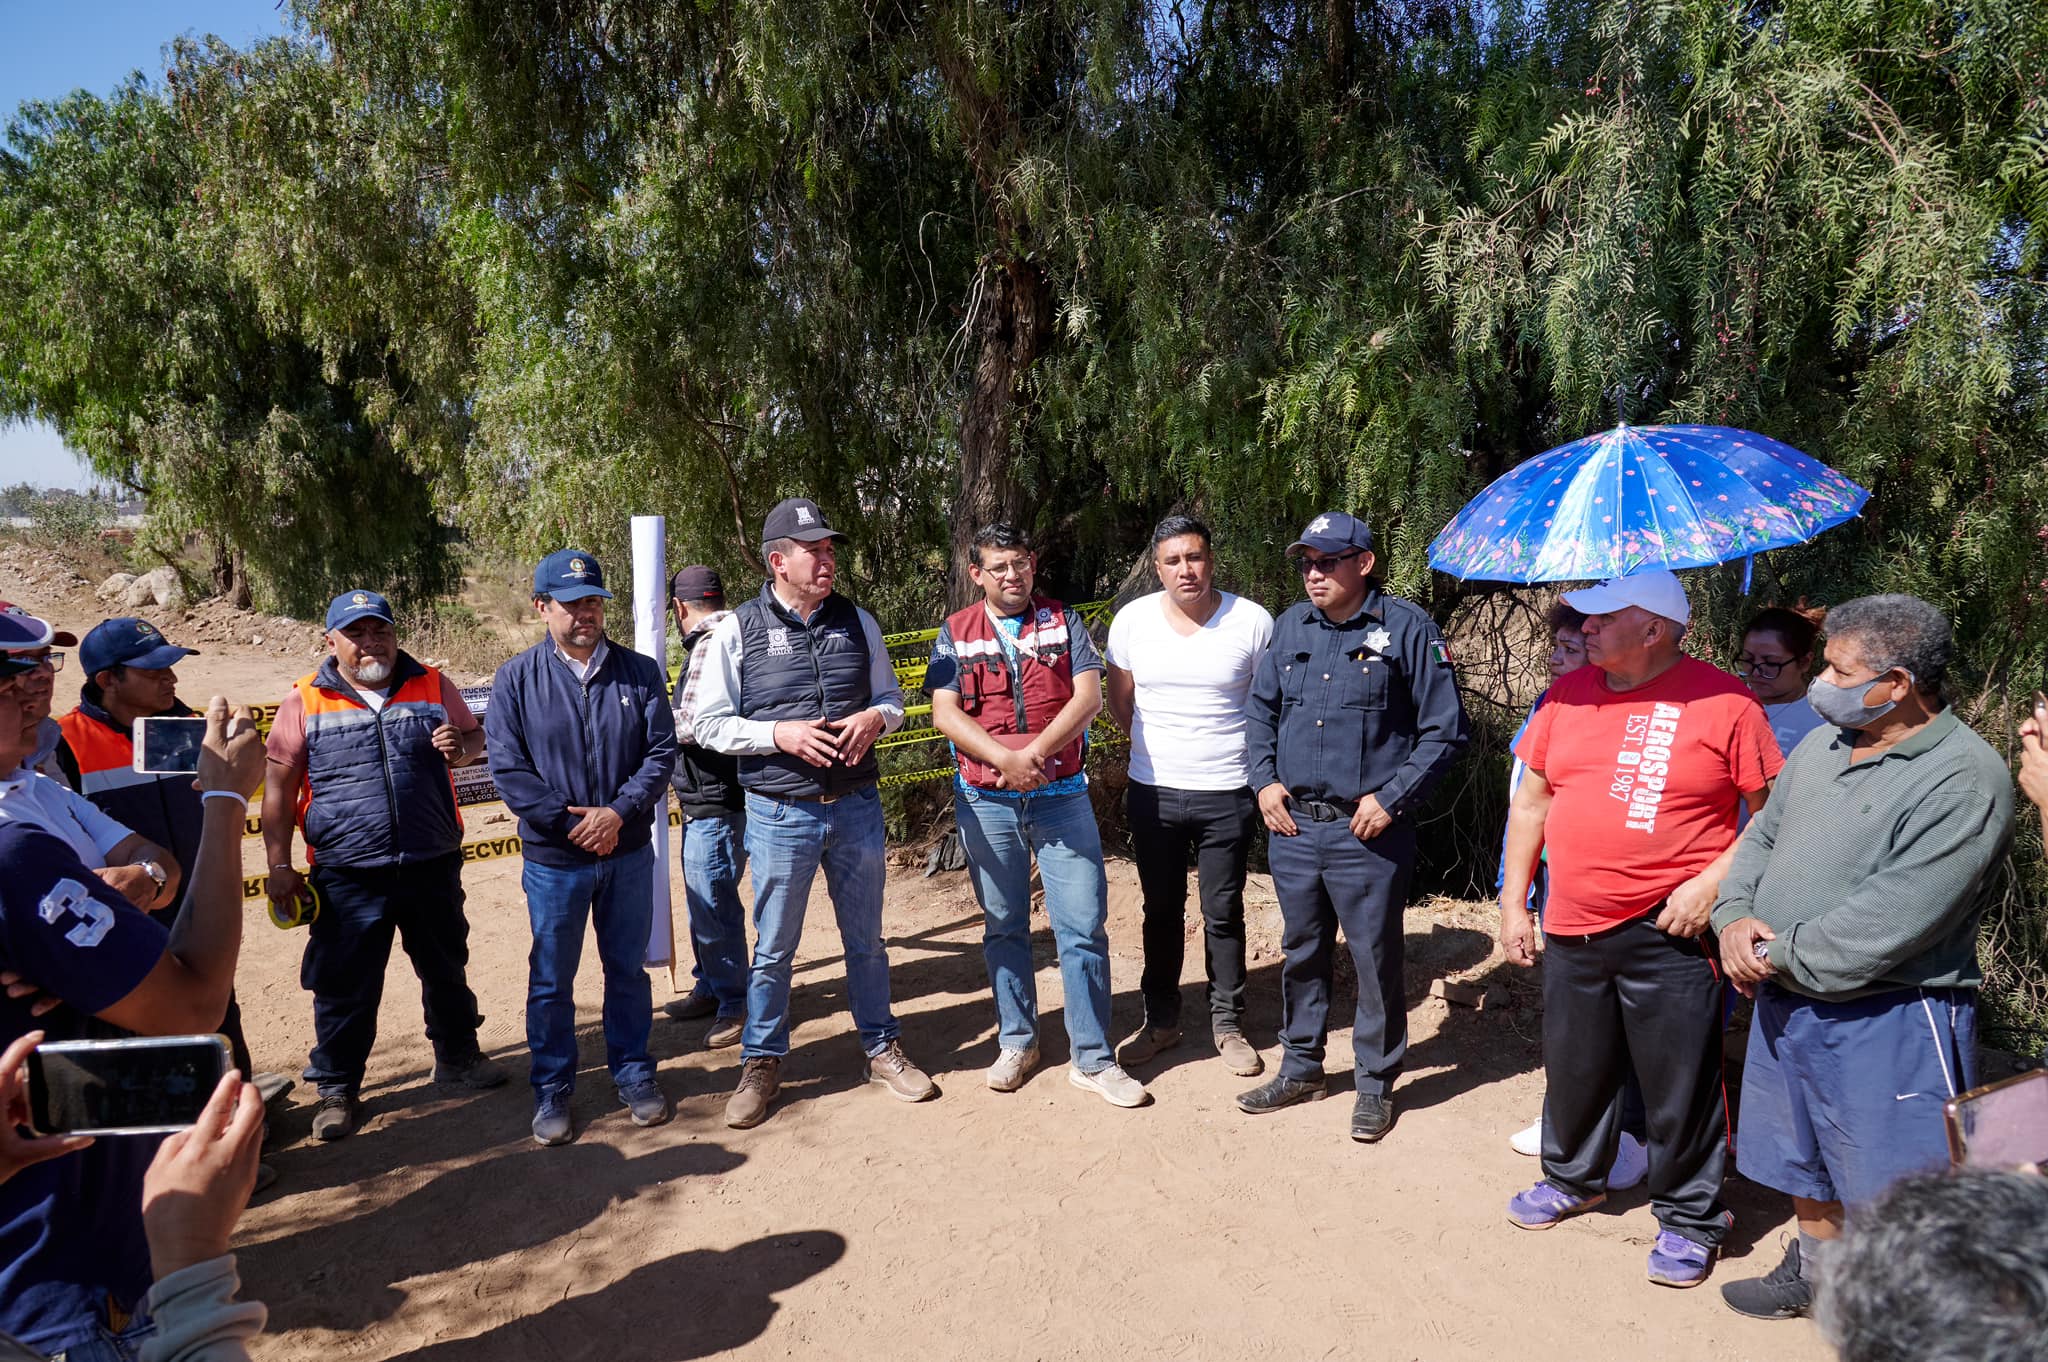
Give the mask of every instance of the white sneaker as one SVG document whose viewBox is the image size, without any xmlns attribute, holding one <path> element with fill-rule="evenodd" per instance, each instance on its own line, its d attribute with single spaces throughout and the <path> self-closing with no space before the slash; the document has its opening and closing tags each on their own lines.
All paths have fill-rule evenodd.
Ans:
<svg viewBox="0 0 2048 1362">
<path fill-rule="evenodd" d="M 1035 1044 L 1024 1050 L 1000 1049 L 998 1058 L 987 1071 L 986 1078 L 989 1089 L 999 1092 L 1013 1092 L 1021 1088 L 1027 1075 L 1039 1063 L 1040 1051 Z"/>
<path fill-rule="evenodd" d="M 1625 1132 L 1620 1135 L 1616 1154 L 1607 1182 L 1609 1192 L 1628 1190 L 1646 1179 L 1648 1168 L 1647 1150 L 1641 1141 Z"/>
<path fill-rule="evenodd" d="M 1114 1062 L 1093 1073 L 1086 1073 L 1069 1065 L 1069 1081 L 1073 1086 L 1095 1092 L 1114 1106 L 1129 1108 L 1139 1107 L 1150 1101 L 1150 1095 L 1142 1084 Z"/>
<path fill-rule="evenodd" d="M 1540 1116 L 1537 1121 L 1518 1131 L 1510 1137 L 1511 1148 L 1519 1154 L 1533 1157 L 1541 1155 L 1543 1127 Z"/>
</svg>

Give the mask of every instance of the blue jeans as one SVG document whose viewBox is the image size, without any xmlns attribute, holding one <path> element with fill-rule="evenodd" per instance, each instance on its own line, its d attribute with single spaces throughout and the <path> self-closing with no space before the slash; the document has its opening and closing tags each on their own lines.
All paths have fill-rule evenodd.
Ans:
<svg viewBox="0 0 2048 1362">
<path fill-rule="evenodd" d="M 784 1057 L 789 1049 L 788 1007 L 794 956 L 800 942 L 809 894 L 817 870 L 823 869 L 841 937 L 851 1010 L 865 1053 L 875 1054 L 900 1034 L 891 1010 L 887 959 L 880 934 L 885 876 L 885 835 L 879 792 L 871 786 L 830 802 L 785 800 L 749 792 L 746 797 L 745 849 L 751 862 L 755 892 L 756 943 L 742 1043 L 743 1058 Z"/>
<path fill-rule="evenodd" d="M 654 1078 L 654 1063 L 649 1052 L 653 997 L 644 965 L 651 926 L 653 853 L 650 845 L 631 852 L 578 867 L 556 867 L 525 861 L 522 876 L 533 934 L 527 1013 L 527 1033 L 532 1062 L 531 1081 L 537 1096 L 568 1095 L 574 1088 L 577 1060 L 573 988 L 588 920 L 594 922 L 604 981 L 602 1016 L 607 1062 L 613 1081 L 622 1091 Z"/>
<path fill-rule="evenodd" d="M 157 1331 L 154 1319 L 146 1319 L 132 1324 L 125 1330 L 116 1334 L 104 1324 L 98 1325 L 98 1338 L 74 1344 L 55 1354 L 53 1362 L 138 1362 L 143 1345 L 155 1336 Z"/>
<path fill-rule="evenodd" d="M 956 788 L 955 811 L 976 895 L 985 915 L 984 954 L 998 1011 L 1000 1047 L 1020 1051 L 1037 1043 L 1037 1003 L 1030 928 L 1032 854 L 1037 855 L 1066 998 L 1065 1018 L 1073 1066 L 1089 1074 L 1109 1065 L 1110 978 L 1106 929 L 1106 882 L 1099 831 L 1087 791 L 1042 797 L 1004 798 Z"/>
<path fill-rule="evenodd" d="M 716 1000 L 720 1019 L 745 1017 L 747 1008 L 748 971 L 744 911 L 737 887 L 748 860 L 744 842 L 747 823 L 744 809 L 726 815 L 693 817 L 684 823 L 682 854 L 688 921 L 694 960 L 692 975 L 695 986 L 708 990 Z"/>
</svg>

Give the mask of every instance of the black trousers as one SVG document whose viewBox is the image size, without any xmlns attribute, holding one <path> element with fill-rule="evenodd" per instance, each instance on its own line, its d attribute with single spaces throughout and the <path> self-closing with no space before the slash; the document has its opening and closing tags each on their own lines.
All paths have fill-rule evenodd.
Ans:
<svg viewBox="0 0 2048 1362">
<path fill-rule="evenodd" d="M 1623 1124 L 1623 1088 L 1631 1063 L 1642 1090 L 1649 1162 L 1647 1185 L 1654 1212 L 1664 1228 L 1707 1246 L 1719 1245 L 1731 1222 L 1720 1196 L 1727 1163 L 1728 1128 L 1722 1066 L 1721 977 L 1704 939 L 1667 936 L 1647 916 L 1589 938 L 1548 934 L 1544 965 L 1544 1053 L 1547 1084 L 1542 1161 L 1545 1177 L 1569 1193 L 1583 1197 L 1603 1192 Z"/>
<path fill-rule="evenodd" d="M 357 1093 L 374 1041 L 387 964 L 395 934 L 402 942 L 421 984 L 427 1034 L 438 1061 L 461 1064 L 478 1056 L 477 1031 L 482 1019 L 466 978 L 467 928 L 459 852 L 410 865 L 372 868 L 333 867 L 316 863 L 311 876 L 323 899 L 322 911 L 310 926 L 301 971 L 301 985 L 314 995 L 315 1043 L 303 1075 L 323 1095 Z"/>
<path fill-rule="evenodd" d="M 1296 803 L 1297 837 L 1269 836 L 1268 857 L 1283 920 L 1283 1076 L 1306 1079 L 1320 1077 L 1323 1067 L 1338 931 L 1340 926 L 1357 975 L 1357 999 L 1353 1025 L 1354 1070 L 1357 1093 L 1385 1095 L 1400 1074 L 1407 1044 L 1403 915 L 1417 845 L 1413 826 L 1399 820 L 1377 837 L 1361 842 L 1343 819 L 1311 821 Z"/>
<path fill-rule="evenodd" d="M 1249 850 L 1258 825 L 1255 802 L 1248 788 L 1231 791 L 1188 791 L 1133 782 L 1128 786 L 1127 807 L 1135 861 L 1143 897 L 1143 966 L 1141 986 L 1148 1026 L 1171 1027 L 1180 1025 L 1187 867 L 1191 854 L 1197 867 L 1212 1030 L 1240 1031 L 1246 975 L 1246 942 L 1243 896 Z"/>
</svg>

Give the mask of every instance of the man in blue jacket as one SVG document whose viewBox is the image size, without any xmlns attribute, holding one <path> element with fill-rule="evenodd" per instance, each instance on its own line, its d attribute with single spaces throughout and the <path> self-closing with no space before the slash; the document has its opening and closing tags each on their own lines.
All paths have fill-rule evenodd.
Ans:
<svg viewBox="0 0 2048 1362">
<path fill-rule="evenodd" d="M 607 643 L 603 603 L 610 598 L 597 558 L 581 550 L 561 550 L 541 560 L 533 579 L 535 607 L 549 635 L 499 668 L 485 721 L 492 775 L 498 791 L 517 816 L 524 845 L 523 881 L 533 934 L 527 1016 L 536 1106 L 531 1131 L 541 1145 L 563 1145 L 574 1135 L 570 1107 L 577 1061 L 573 988 L 587 920 L 594 922 L 604 977 L 602 1018 L 609 1071 L 635 1125 L 654 1126 L 671 1119 L 673 1107 L 657 1085 L 649 1048 L 653 1000 L 644 965 L 652 918 L 652 816 L 662 812 L 677 746 L 663 670 L 652 658 Z"/>
</svg>

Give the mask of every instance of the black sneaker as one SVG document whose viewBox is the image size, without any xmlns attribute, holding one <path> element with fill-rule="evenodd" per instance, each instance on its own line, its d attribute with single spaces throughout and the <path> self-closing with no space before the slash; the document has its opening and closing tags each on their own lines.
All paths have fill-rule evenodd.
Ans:
<svg viewBox="0 0 2048 1362">
<path fill-rule="evenodd" d="M 1763 1277 L 1730 1282 L 1720 1288 L 1728 1307 L 1743 1315 L 1763 1319 L 1788 1319 L 1811 1316 L 1813 1300 L 1812 1286 L 1802 1275 L 1800 1242 L 1795 1236 L 1789 1243 L 1784 1257 L 1776 1268 Z"/>
<path fill-rule="evenodd" d="M 1235 1102 L 1247 1114 L 1264 1114 L 1299 1103 L 1321 1099 L 1326 1093 L 1326 1079 L 1320 1074 L 1311 1080 L 1299 1079 L 1282 1074 L 1255 1088 L 1239 1094 Z"/>
<path fill-rule="evenodd" d="M 1389 1094 L 1361 1093 L 1357 1096 L 1351 1123 L 1350 1136 L 1356 1141 L 1370 1143 L 1377 1142 L 1390 1130 L 1394 1122 L 1394 1107 Z"/>
</svg>

